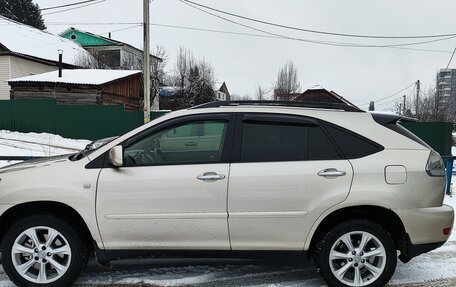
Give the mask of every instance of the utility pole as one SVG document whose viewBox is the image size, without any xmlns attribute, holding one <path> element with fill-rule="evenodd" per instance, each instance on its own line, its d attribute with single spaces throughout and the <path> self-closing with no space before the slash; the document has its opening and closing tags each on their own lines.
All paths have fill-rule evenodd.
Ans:
<svg viewBox="0 0 456 287">
<path fill-rule="evenodd" d="M 417 80 L 416 85 L 416 91 L 417 89 L 416 96 L 416 106 L 415 117 L 418 118 L 419 110 L 419 102 L 420 86 L 420 80 Z"/>
<path fill-rule="evenodd" d="M 150 97 L 151 84 L 150 77 L 150 32 L 149 27 L 150 29 L 149 21 L 150 23 L 149 14 L 149 0 L 143 0 L 143 25 L 144 47 L 143 67 L 144 97 L 144 123 L 150 122 L 150 106 L 151 108 Z"/>
<path fill-rule="evenodd" d="M 405 117 L 406 107 L 406 95 L 403 95 L 403 114 Z"/>
<path fill-rule="evenodd" d="M 401 114 L 402 110 L 402 103 L 399 103 L 399 114 Z"/>
</svg>

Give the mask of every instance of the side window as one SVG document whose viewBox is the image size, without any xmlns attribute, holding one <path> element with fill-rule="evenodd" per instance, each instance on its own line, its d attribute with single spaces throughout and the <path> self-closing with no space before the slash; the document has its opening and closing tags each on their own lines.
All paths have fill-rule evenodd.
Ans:
<svg viewBox="0 0 456 287">
<path fill-rule="evenodd" d="M 215 163 L 221 160 L 225 135 L 227 127 L 227 121 L 221 120 L 202 120 L 178 125 L 161 130 L 145 137 L 125 148 L 124 155 L 124 161 L 126 166 L 161 165 L 172 164 Z"/>
<path fill-rule="evenodd" d="M 307 128 L 303 125 L 294 125 L 282 123 L 274 123 L 262 122 L 246 121 L 243 125 L 241 148 L 241 161 L 247 162 L 252 161 L 282 161 L 305 160 L 307 151 L 305 143 L 307 142 Z"/>
<path fill-rule="evenodd" d="M 313 126 L 309 126 L 308 149 L 308 160 L 336 160 L 342 158 L 337 150 L 334 145 L 325 133 L 320 126 L 315 125 Z"/>
<path fill-rule="evenodd" d="M 325 125 L 325 128 L 330 134 L 334 139 L 341 150 L 347 159 L 353 159 L 358 158 L 372 154 L 382 150 L 384 148 L 379 145 L 361 136 L 345 130 L 331 125 Z"/>
<path fill-rule="evenodd" d="M 289 161 L 312 160 L 333 160 L 342 159 L 334 145 L 321 128 L 317 125 L 309 124 L 264 122 L 244 121 L 243 128 L 241 146 L 241 156 L 240 160 L 243 162 L 274 161 Z"/>
</svg>

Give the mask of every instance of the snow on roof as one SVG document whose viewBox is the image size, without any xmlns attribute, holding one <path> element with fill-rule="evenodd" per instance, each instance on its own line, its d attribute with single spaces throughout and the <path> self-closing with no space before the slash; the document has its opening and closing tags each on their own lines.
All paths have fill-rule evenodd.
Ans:
<svg viewBox="0 0 456 287">
<path fill-rule="evenodd" d="M 78 59 L 82 57 L 91 57 L 90 54 L 79 45 L 67 39 L 35 28 L 12 20 L 2 16 L 0 16 L 0 45 L 2 45 L 12 52 L 38 58 L 58 62 L 58 51 L 59 49 L 63 50 L 63 63 L 78 66 Z"/>
<path fill-rule="evenodd" d="M 312 87 L 307 90 L 318 90 L 325 89 L 323 87 L 319 85 L 316 85 Z"/>
<path fill-rule="evenodd" d="M 100 85 L 132 75 L 136 74 L 141 73 L 141 71 L 133 70 L 112 70 L 90 69 L 76 69 L 72 70 L 63 70 L 61 79 L 58 76 L 58 71 L 54 71 L 40 74 L 12 79 L 8 81 L 9 83 L 22 82 L 61 83 L 68 84 L 95 85 Z"/>
</svg>

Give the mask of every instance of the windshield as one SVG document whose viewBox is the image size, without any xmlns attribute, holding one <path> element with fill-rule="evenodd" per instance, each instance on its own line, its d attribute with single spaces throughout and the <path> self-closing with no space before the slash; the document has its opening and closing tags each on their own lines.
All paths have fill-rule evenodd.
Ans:
<svg viewBox="0 0 456 287">
<path fill-rule="evenodd" d="M 79 160 L 84 157 L 88 156 L 90 154 L 94 151 L 114 140 L 118 138 L 117 136 L 115 137 L 104 138 L 102 139 L 96 140 L 90 143 L 82 150 L 77 153 L 70 156 L 69 159 L 73 161 L 75 161 Z"/>
</svg>

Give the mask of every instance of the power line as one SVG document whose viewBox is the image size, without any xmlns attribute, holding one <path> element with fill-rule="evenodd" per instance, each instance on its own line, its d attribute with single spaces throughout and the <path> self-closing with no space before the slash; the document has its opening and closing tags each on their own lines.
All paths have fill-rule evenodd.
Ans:
<svg viewBox="0 0 456 287">
<path fill-rule="evenodd" d="M 417 83 L 413 82 L 412 84 L 394 93 L 393 94 L 386 97 L 375 100 L 373 101 L 376 103 L 377 103 L 386 99 L 393 97 L 402 92 L 408 89 Z M 368 105 L 370 102 L 367 103 L 359 105 L 360 106 Z M 383 102 L 382 104 L 384 104 Z"/>
<path fill-rule="evenodd" d="M 449 61 L 445 69 L 446 70 L 447 70 L 452 61 L 454 55 L 456 51 L 456 46 L 455 49 L 454 49 Z"/>
<path fill-rule="evenodd" d="M 118 32 L 131 29 L 135 28 L 140 27 L 143 25 L 141 24 L 136 24 L 136 25 L 128 27 L 122 28 L 121 29 L 113 30 L 106 32 L 100 33 L 101 35 L 111 33 Z"/>
<path fill-rule="evenodd" d="M 247 36 L 263 38 L 279 39 L 284 40 L 291 40 L 286 38 L 278 36 L 267 35 L 263 34 L 258 34 L 238 32 L 222 30 L 209 29 L 193 27 L 164 24 L 154 23 L 149 24 L 153 26 L 171 28 L 187 30 L 216 33 L 234 35 Z M 111 25 L 132 25 L 130 24 L 139 25 L 143 25 L 139 22 L 46 22 L 46 25 L 50 26 L 53 25 L 92 25 L 96 26 Z M 407 47 L 382 47 L 385 48 L 391 48 L 395 49 L 416 51 L 427 52 L 442 53 L 451 54 L 453 51 L 448 51 L 432 49 L 428 49 Z"/>
<path fill-rule="evenodd" d="M 200 11 L 228 22 L 250 29 L 259 32 L 274 36 L 280 37 L 280 38 L 316 44 L 331 46 L 345 47 L 368 48 L 383 48 L 400 47 L 416 45 L 429 43 L 447 40 L 451 39 L 456 38 L 456 36 L 453 36 L 445 38 L 418 42 L 406 43 L 399 44 L 377 45 L 361 44 L 357 43 L 337 42 L 312 40 L 287 36 L 275 33 L 270 32 L 262 29 L 257 28 L 241 23 L 235 21 L 213 13 L 193 5 L 187 2 L 187 0 L 177 0 L 184 4 Z"/>
<path fill-rule="evenodd" d="M 210 10 L 234 17 L 267 25 L 283 28 L 305 32 L 312 33 L 328 35 L 346 37 L 364 38 L 379 39 L 407 39 L 430 38 L 439 38 L 452 36 L 456 36 L 456 33 L 445 34 L 427 35 L 390 36 L 370 35 L 351 34 L 322 31 L 302 28 L 285 25 L 266 21 L 253 18 L 225 11 L 208 6 L 195 2 L 188 0 L 181 0 L 188 3 Z"/>
<path fill-rule="evenodd" d="M 92 0 L 94 1 L 90 1 L 90 3 L 83 5 L 71 8 L 66 9 L 53 12 L 42 14 L 43 16 L 50 15 L 51 15 L 64 12 L 73 10 L 78 9 L 85 7 L 90 6 L 101 3 L 107 1 L 105 0 Z"/>
<path fill-rule="evenodd" d="M 96 1 L 98 0 L 87 0 L 83 1 L 77 2 L 61 5 L 55 6 L 38 9 L 41 11 L 51 10 L 61 8 L 73 6 L 87 3 Z"/>
</svg>

